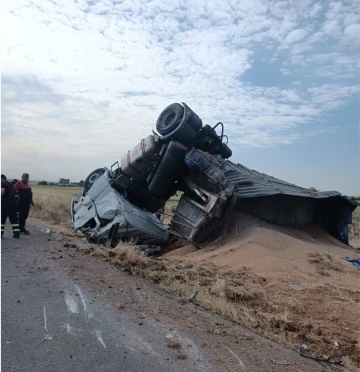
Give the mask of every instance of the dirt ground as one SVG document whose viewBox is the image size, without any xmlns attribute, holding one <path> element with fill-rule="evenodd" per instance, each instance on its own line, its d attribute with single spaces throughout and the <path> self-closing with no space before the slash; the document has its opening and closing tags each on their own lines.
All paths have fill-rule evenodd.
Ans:
<svg viewBox="0 0 360 372">
<path fill-rule="evenodd" d="M 215 276 L 209 277 L 207 283 L 200 283 L 200 287 L 208 288 L 209 292 L 226 300 L 239 311 L 247 310 L 249 319 L 239 319 L 242 323 L 256 329 L 269 337 L 285 343 L 303 345 L 306 351 L 319 357 L 337 359 L 348 356 L 359 364 L 360 360 L 359 338 L 360 290 L 360 272 L 351 264 L 341 258 L 347 256 L 354 258 L 359 256 L 359 252 L 344 245 L 316 226 L 298 229 L 270 225 L 258 219 L 237 211 L 221 238 L 206 247 L 198 249 L 192 244 L 165 254 L 164 258 L 170 261 L 192 264 L 197 268 L 209 268 Z M 301 290 L 291 289 L 291 284 L 298 284 Z"/>
</svg>

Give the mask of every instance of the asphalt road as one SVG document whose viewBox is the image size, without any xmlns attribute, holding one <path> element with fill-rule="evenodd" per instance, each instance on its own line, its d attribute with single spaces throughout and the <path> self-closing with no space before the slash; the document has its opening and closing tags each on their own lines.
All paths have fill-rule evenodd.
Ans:
<svg viewBox="0 0 360 372">
<path fill-rule="evenodd" d="M 74 282 L 55 264 L 50 261 L 41 249 L 40 233 L 33 230 L 31 236 L 23 237 L 18 241 L 10 237 L 2 239 L 2 371 L 12 372 L 93 371 L 101 372 L 120 371 L 138 372 L 143 371 L 196 371 L 215 370 L 208 362 L 199 360 L 199 355 L 188 355 L 186 360 L 178 359 L 173 350 L 159 343 L 159 339 L 166 339 L 167 330 L 155 322 L 142 322 L 128 314 L 122 314 L 117 311 L 115 306 L 109 306 L 101 296 L 94 296 L 92 291 Z"/>
<path fill-rule="evenodd" d="M 81 372 L 200 371 L 304 371 L 331 371 L 328 367 L 300 357 L 294 352 L 251 333 L 215 315 L 198 308 L 195 304 L 183 303 L 178 298 L 143 280 L 129 276 L 103 260 L 63 247 L 63 243 L 57 240 L 62 236 L 54 233 L 50 236 L 45 233 L 46 225 L 38 221 L 29 221 L 30 236 L 23 236 L 18 240 L 11 238 L 10 226 L 6 226 L 5 237 L 1 240 L 2 272 L 2 372 L 41 372 L 70 371 Z M 172 342 L 179 343 L 180 347 L 169 347 Z"/>
</svg>

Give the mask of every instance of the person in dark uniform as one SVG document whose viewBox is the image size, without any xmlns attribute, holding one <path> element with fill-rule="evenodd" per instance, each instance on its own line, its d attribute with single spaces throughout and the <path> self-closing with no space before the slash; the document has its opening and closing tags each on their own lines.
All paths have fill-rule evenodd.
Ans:
<svg viewBox="0 0 360 372">
<path fill-rule="evenodd" d="M 14 194 L 16 201 L 16 211 L 18 222 L 19 220 L 19 196 L 17 190 L 16 192 L 14 187 L 13 191 L 14 189 Z M 18 181 L 17 179 L 14 179 L 9 183 L 13 186 L 15 186 Z"/>
<path fill-rule="evenodd" d="M 1 177 L 1 237 L 3 237 L 6 221 L 8 216 L 12 225 L 13 233 L 13 238 L 20 238 L 20 234 L 19 223 L 17 216 L 16 209 L 16 200 L 14 194 L 13 186 L 8 182 L 6 176 L 2 174 Z"/>
<path fill-rule="evenodd" d="M 34 205 L 33 200 L 33 195 L 32 190 L 29 184 L 29 174 L 23 173 L 21 181 L 18 181 L 14 187 L 15 191 L 18 193 L 19 199 L 18 208 L 19 206 L 19 217 L 20 233 L 27 235 L 31 233 L 25 229 L 26 220 L 27 220 L 30 209 L 30 205 Z"/>
</svg>

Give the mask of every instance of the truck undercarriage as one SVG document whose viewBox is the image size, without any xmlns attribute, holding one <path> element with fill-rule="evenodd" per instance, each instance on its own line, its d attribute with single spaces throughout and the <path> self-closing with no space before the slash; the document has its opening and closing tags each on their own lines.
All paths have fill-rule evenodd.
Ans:
<svg viewBox="0 0 360 372">
<path fill-rule="evenodd" d="M 142 244 L 155 244 L 167 241 L 170 234 L 178 235 L 198 243 L 211 239 L 224 220 L 224 216 L 232 204 L 235 187 L 226 185 L 225 176 L 222 170 L 224 160 L 231 156 L 232 152 L 225 142 L 224 127 L 220 122 L 213 127 L 203 124 L 200 118 L 185 104 L 176 103 L 167 107 L 158 118 L 156 125 L 157 132 L 151 134 L 111 166 L 97 169 L 86 178 L 83 194 L 73 198 L 71 212 L 74 229 L 83 232 L 91 242 L 115 246 L 119 240 L 133 239 Z M 168 230 L 163 225 L 158 214 L 168 200 L 179 191 L 183 193 Z M 217 134 L 216 128 L 221 128 L 221 135 Z"/>
</svg>

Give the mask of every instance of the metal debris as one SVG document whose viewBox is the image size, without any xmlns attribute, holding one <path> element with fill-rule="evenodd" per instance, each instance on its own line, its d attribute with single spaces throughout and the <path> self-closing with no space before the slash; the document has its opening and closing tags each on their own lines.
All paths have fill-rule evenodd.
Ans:
<svg viewBox="0 0 360 372">
<path fill-rule="evenodd" d="M 177 267 L 175 268 L 180 269 L 189 269 L 193 267 L 193 265 L 189 264 L 181 263 L 175 266 Z"/>
<path fill-rule="evenodd" d="M 277 365 L 281 365 L 288 366 L 293 364 L 287 362 L 283 362 L 271 359 L 270 362 L 273 364 Z"/>
<path fill-rule="evenodd" d="M 189 299 L 189 300 L 194 301 L 195 301 L 198 294 L 198 293 L 197 289 L 196 291 L 194 291 Z"/>
<path fill-rule="evenodd" d="M 301 291 L 305 290 L 303 287 L 298 284 L 294 283 L 291 283 L 289 284 L 292 289 L 296 291 Z"/>
<path fill-rule="evenodd" d="M 53 338 L 50 334 L 46 334 L 45 337 L 34 347 L 36 348 L 45 341 L 48 340 L 52 340 Z"/>
<path fill-rule="evenodd" d="M 141 252 L 147 255 L 148 256 L 154 256 L 152 255 L 160 254 L 160 246 L 152 245 L 136 245 L 135 247 L 135 251 L 139 253 Z"/>
</svg>

